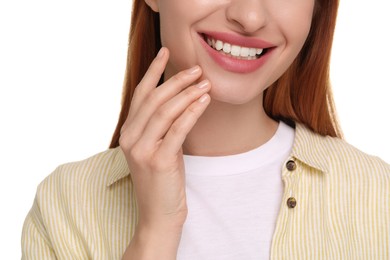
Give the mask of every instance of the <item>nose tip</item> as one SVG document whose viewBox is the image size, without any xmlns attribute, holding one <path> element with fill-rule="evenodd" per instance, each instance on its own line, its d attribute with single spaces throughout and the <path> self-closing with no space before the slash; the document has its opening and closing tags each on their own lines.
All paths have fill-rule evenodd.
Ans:
<svg viewBox="0 0 390 260">
<path fill-rule="evenodd" d="M 252 33 L 258 30 L 266 25 L 267 21 L 267 13 L 265 9 L 261 4 L 259 0 L 235 0 L 237 1 L 232 1 L 230 6 L 227 10 L 226 14 L 227 20 L 236 26 L 241 30 L 246 33 Z"/>
</svg>

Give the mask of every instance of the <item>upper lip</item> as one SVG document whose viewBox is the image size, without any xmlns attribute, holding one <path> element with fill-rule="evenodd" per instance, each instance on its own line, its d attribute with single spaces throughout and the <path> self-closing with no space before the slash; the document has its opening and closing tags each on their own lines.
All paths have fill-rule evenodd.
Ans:
<svg viewBox="0 0 390 260">
<path fill-rule="evenodd" d="M 274 44 L 270 43 L 258 38 L 252 37 L 248 37 L 230 33 L 222 32 L 214 32 L 207 31 L 199 33 L 204 37 L 209 37 L 217 40 L 221 40 L 222 42 L 240 46 L 244 47 L 253 48 L 265 49 L 270 48 L 275 46 Z"/>
</svg>

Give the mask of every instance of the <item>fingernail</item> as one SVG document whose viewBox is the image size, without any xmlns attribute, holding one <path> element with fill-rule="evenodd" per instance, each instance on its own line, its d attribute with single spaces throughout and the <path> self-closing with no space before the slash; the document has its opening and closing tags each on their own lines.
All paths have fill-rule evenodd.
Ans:
<svg viewBox="0 0 390 260">
<path fill-rule="evenodd" d="M 164 48 L 161 48 L 158 53 L 157 57 L 160 58 L 164 56 L 165 52 Z"/>
<path fill-rule="evenodd" d="M 193 75 L 191 74 L 195 74 L 200 71 L 200 68 L 197 64 L 197 66 L 191 68 L 187 70 L 187 73 Z"/>
<path fill-rule="evenodd" d="M 209 84 L 209 81 L 208 80 L 204 80 L 202 81 L 195 86 L 200 89 L 206 88 Z"/>
<path fill-rule="evenodd" d="M 209 97 L 209 95 L 207 94 L 202 95 L 199 99 L 199 102 L 202 103 L 206 102 Z"/>
</svg>

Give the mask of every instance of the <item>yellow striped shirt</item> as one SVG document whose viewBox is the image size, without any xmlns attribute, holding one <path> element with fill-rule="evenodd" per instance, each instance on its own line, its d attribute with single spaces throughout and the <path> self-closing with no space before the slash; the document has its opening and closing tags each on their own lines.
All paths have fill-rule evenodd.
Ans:
<svg viewBox="0 0 390 260">
<path fill-rule="evenodd" d="M 367 155 L 337 138 L 319 136 L 297 123 L 293 150 L 282 170 L 282 177 L 284 184 L 284 191 L 271 248 L 271 259 L 390 259 L 390 166 L 378 158 Z M 59 167 L 39 185 L 33 206 L 24 223 L 22 238 L 22 259 L 120 259 L 131 239 L 137 222 L 137 212 L 136 201 L 126 161 L 120 148 L 115 148 L 96 155 L 83 161 L 66 164 Z"/>
</svg>

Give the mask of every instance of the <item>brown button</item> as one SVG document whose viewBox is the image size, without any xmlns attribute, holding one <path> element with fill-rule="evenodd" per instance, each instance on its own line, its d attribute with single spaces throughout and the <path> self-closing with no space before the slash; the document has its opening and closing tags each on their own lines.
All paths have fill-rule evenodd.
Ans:
<svg viewBox="0 0 390 260">
<path fill-rule="evenodd" d="M 296 168 L 296 164 L 293 160 L 289 160 L 286 164 L 286 168 L 290 171 L 294 171 Z"/>
<path fill-rule="evenodd" d="M 293 197 L 289 197 L 291 198 L 288 198 L 287 202 L 287 206 L 290 208 L 294 208 L 295 207 L 297 203 L 295 198 Z"/>
</svg>

